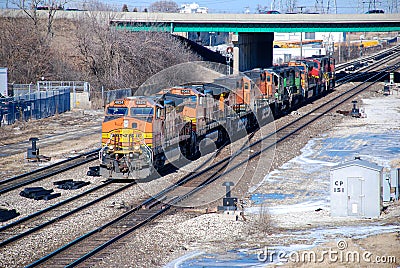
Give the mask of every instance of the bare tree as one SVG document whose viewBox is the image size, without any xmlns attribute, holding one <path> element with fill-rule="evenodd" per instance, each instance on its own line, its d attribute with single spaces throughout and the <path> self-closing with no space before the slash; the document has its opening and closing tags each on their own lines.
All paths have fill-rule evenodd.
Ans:
<svg viewBox="0 0 400 268">
<path fill-rule="evenodd" d="M 297 5 L 297 1 L 295 0 L 286 0 L 286 2 L 287 12 L 291 13 L 295 12 L 295 11 Z"/>
<path fill-rule="evenodd" d="M 81 8 L 84 10 L 93 11 L 118 11 L 114 9 L 109 5 L 99 0 L 87 0 L 89 1 L 85 1 L 81 4 Z"/>
<path fill-rule="evenodd" d="M 88 74 L 95 83 L 97 87 L 103 86 L 109 89 L 122 88 L 136 88 L 150 76 L 170 66 L 178 63 L 196 59 L 181 43 L 168 33 L 152 32 L 131 32 L 119 30 L 106 23 L 112 19 L 113 13 L 108 13 L 103 12 L 100 14 L 88 13 L 87 17 L 76 23 L 78 46 L 84 66 L 88 69 Z"/>
<path fill-rule="evenodd" d="M 129 12 L 128 7 L 125 3 L 122 8 L 122 12 Z"/>
<path fill-rule="evenodd" d="M 45 33 L 38 31 L 35 25 L 29 19 L 20 19 L 10 18 L 8 19 L 2 19 L 0 25 L 2 34 L 0 36 L 0 65 L 8 67 L 10 81 L 17 81 L 20 83 L 28 83 L 37 81 L 41 75 L 47 77 L 51 70 L 51 66 L 49 58 L 51 58 L 52 52 L 49 48 L 49 43 L 46 42 Z"/>
<path fill-rule="evenodd" d="M 153 3 L 152 3 L 149 8 L 150 12 L 162 12 L 171 13 L 175 13 L 179 12 L 179 8 L 176 2 L 172 1 L 157 1 Z"/>
<path fill-rule="evenodd" d="M 64 9 L 64 5 L 69 1 L 65 0 L 31 0 L 27 1 L 23 0 L 16 0 L 12 2 L 19 8 L 33 21 L 34 25 L 38 25 L 39 21 L 38 10 L 44 10 L 47 14 L 47 33 L 48 35 L 52 34 L 52 29 L 55 15 L 57 10 Z"/>
<path fill-rule="evenodd" d="M 267 207 L 265 204 L 261 204 L 259 213 L 257 221 L 258 226 L 258 230 L 263 233 L 266 233 L 270 231 L 272 227 L 272 225 L 271 216 Z"/>
<path fill-rule="evenodd" d="M 175 37 L 169 33 L 155 32 L 131 32 L 120 30 L 109 24 L 115 13 L 90 11 L 84 13 L 86 17 L 79 16 L 74 20 L 56 19 L 51 24 L 53 34 L 48 35 L 47 18 L 40 15 L 36 17 L 16 18 L 0 18 L 0 65 L 8 67 L 10 82 L 25 83 L 35 82 L 43 76 L 48 79 L 77 79 L 89 81 L 94 90 L 103 86 L 107 89 L 126 88 L 137 88 L 152 75 L 175 64 L 200 59 L 190 51 Z M 96 8 L 87 4 L 87 8 Z M 105 5 L 99 8 L 107 8 Z"/>
</svg>

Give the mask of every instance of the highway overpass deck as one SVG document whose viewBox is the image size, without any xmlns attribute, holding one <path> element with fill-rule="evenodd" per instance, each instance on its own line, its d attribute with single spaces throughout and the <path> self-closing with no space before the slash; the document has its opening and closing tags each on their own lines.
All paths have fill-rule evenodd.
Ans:
<svg viewBox="0 0 400 268">
<path fill-rule="evenodd" d="M 94 12 L 86 11 L 56 11 L 56 17 L 60 18 L 75 19 L 88 14 L 101 16 L 101 18 L 106 18 L 113 24 L 134 31 L 146 31 L 150 30 L 174 32 L 234 32 L 238 33 L 277 32 L 377 32 L 400 31 L 400 14 L 200 14 L 166 13 L 128 12 L 118 12 L 98 11 Z M 8 10 L 4 9 L 0 11 L 0 17 L 17 17 L 28 16 L 20 10 Z M 37 13 L 45 18 L 48 15 L 46 10 L 41 10 Z"/>
<path fill-rule="evenodd" d="M 151 13 L 128 13 L 124 14 L 119 14 L 118 18 L 112 19 L 112 23 L 135 31 L 156 29 L 174 32 L 281 32 L 352 32 L 368 32 L 391 31 L 400 31 L 400 14 L 197 14 Z"/>
</svg>

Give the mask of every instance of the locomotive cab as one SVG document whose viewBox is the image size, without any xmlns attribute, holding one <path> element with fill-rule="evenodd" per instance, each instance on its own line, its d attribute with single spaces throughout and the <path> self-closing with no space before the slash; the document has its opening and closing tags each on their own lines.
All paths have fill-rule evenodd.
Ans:
<svg viewBox="0 0 400 268">
<path fill-rule="evenodd" d="M 309 95 L 308 89 L 309 91 L 309 86 L 308 75 L 307 75 L 309 67 L 308 66 L 305 61 L 292 61 L 288 63 L 288 66 L 292 66 L 296 67 L 299 71 L 300 83 L 300 87 L 302 90 L 302 96 L 304 99 L 308 99 Z M 310 97 L 312 96 L 312 92 L 311 91 Z"/>
<path fill-rule="evenodd" d="M 100 152 L 100 167 L 102 175 L 107 175 L 114 178 L 124 177 L 128 177 L 134 173 L 134 171 L 143 170 L 143 168 L 149 168 L 153 161 L 152 147 L 156 147 L 160 144 L 161 138 L 154 130 L 161 124 L 162 106 L 156 103 L 154 99 L 141 97 L 143 98 L 132 97 L 134 98 L 126 98 L 122 100 L 116 100 L 106 106 L 105 117 L 102 127 L 102 148 Z"/>
</svg>

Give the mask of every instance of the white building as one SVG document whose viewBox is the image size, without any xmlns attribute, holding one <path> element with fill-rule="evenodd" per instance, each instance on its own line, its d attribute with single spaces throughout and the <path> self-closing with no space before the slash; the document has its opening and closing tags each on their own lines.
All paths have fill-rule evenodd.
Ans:
<svg viewBox="0 0 400 268">
<path fill-rule="evenodd" d="M 331 216 L 346 216 L 365 217 L 370 218 L 375 217 L 379 217 L 382 209 L 382 187 L 381 187 L 383 167 L 377 165 L 377 164 L 356 158 L 355 160 L 343 163 L 331 169 L 330 198 L 331 196 Z"/>
<path fill-rule="evenodd" d="M 303 41 L 302 49 L 302 53 L 300 53 L 300 48 L 273 48 L 273 64 L 279 64 L 285 61 L 284 59 L 292 60 L 299 59 L 301 55 L 304 59 L 304 57 L 311 57 L 315 55 L 325 55 L 329 54 L 333 52 L 333 44 L 337 42 L 343 42 L 346 38 L 345 33 L 339 32 L 294 32 L 290 33 L 274 33 L 274 41 L 281 41 L 298 42 Z M 306 44 L 308 40 L 322 40 L 322 45 Z"/>
<path fill-rule="evenodd" d="M 293 60 L 300 59 L 300 56 L 304 58 L 311 57 L 318 55 L 319 56 L 328 54 L 325 48 L 318 48 L 303 46 L 302 49 L 302 53 L 300 53 L 300 48 L 274 48 L 273 51 L 273 64 L 281 64 L 288 61 Z"/>
<path fill-rule="evenodd" d="M 8 71 L 7 73 L 7 68 L 0 68 L 0 95 L 5 96 L 9 95 L 8 94 L 7 86 L 7 77 Z"/>
<path fill-rule="evenodd" d="M 182 4 L 180 9 L 180 13 L 208 13 L 208 8 L 204 7 L 200 7 L 197 3 L 192 3 L 190 4 Z"/>
<path fill-rule="evenodd" d="M 341 42 L 345 41 L 346 39 L 346 34 L 342 32 L 301 32 L 303 33 L 298 32 L 295 32 L 291 33 L 275 33 L 274 36 L 274 41 L 291 41 L 310 40 L 323 40 L 324 43 Z"/>
</svg>

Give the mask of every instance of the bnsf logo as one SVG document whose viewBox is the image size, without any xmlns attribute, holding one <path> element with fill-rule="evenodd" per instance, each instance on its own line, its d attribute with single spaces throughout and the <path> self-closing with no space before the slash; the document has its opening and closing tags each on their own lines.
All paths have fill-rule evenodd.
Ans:
<svg viewBox="0 0 400 268">
<path fill-rule="evenodd" d="M 123 138 L 133 137 L 134 138 L 143 138 L 143 136 L 141 132 L 135 132 L 137 133 L 129 134 L 112 134 L 111 136 Z"/>
</svg>

